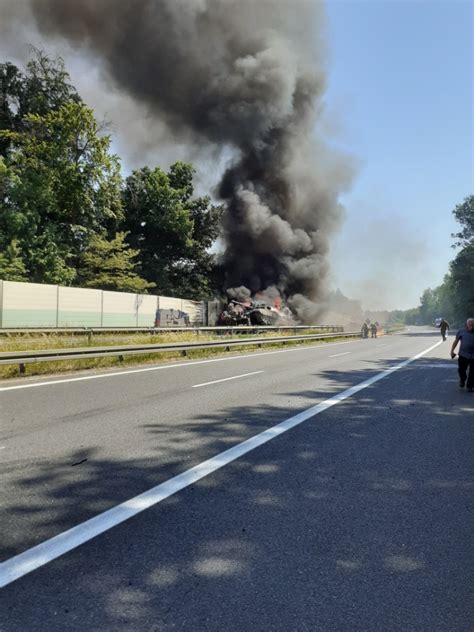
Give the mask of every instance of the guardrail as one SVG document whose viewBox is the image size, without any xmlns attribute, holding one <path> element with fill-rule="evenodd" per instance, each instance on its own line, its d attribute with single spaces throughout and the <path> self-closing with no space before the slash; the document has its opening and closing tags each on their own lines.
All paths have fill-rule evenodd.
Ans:
<svg viewBox="0 0 474 632">
<path fill-rule="evenodd" d="M 125 355 L 161 353 L 172 351 L 181 351 L 183 356 L 189 351 L 197 349 L 214 348 L 224 348 L 227 352 L 232 347 L 248 346 L 255 345 L 259 347 L 266 344 L 283 343 L 302 340 L 321 339 L 335 337 L 332 333 L 318 334 L 297 335 L 278 337 L 234 339 L 230 340 L 157 344 L 97 347 L 93 348 L 52 349 L 15 352 L 0 352 L 0 364 L 19 364 L 19 374 L 24 374 L 26 364 L 39 362 L 69 360 L 115 356 L 122 360 Z M 360 337 L 360 332 L 338 332 L 338 337 Z"/>
<path fill-rule="evenodd" d="M 228 331 L 232 332 L 241 331 L 294 331 L 312 329 L 317 329 L 329 332 L 339 332 L 344 330 L 343 326 L 335 325 L 288 325 L 282 326 L 250 325 L 228 326 L 194 326 L 130 327 L 71 327 L 49 328 L 36 327 L 24 328 L 0 328 L 0 335 L 28 334 L 35 333 L 39 334 L 54 333 L 87 334 L 91 338 L 94 334 L 111 333 L 144 333 L 157 334 L 165 332 L 178 332 L 182 331 L 196 333 L 214 331 Z"/>
<path fill-rule="evenodd" d="M 398 333 L 404 331 L 407 327 L 404 325 L 397 325 L 393 326 L 390 326 L 384 327 L 384 330 L 385 334 L 389 334 Z"/>
</svg>

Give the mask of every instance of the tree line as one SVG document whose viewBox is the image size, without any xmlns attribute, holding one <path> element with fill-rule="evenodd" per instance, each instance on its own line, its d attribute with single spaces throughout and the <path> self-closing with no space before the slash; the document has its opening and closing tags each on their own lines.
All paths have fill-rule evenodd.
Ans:
<svg viewBox="0 0 474 632">
<path fill-rule="evenodd" d="M 210 296 L 216 288 L 216 257 L 208 251 L 218 235 L 222 207 L 212 204 L 209 196 L 195 196 L 193 183 L 194 169 L 190 163 L 177 162 L 166 172 L 158 167 L 144 166 L 123 179 L 119 157 L 111 152 L 111 138 L 106 123 L 99 124 L 92 111 L 83 101 L 73 85 L 61 59 L 52 59 L 36 49 L 24 70 L 9 62 L 0 64 L 0 279 L 36 282 L 135 292 L 151 291 L 200 299 Z"/>
<path fill-rule="evenodd" d="M 453 211 L 454 216 L 461 226 L 459 232 L 452 235 L 455 240 L 453 247 L 461 247 L 454 259 L 449 263 L 449 270 L 441 284 L 433 289 L 429 288 L 425 289 L 420 299 L 420 305 L 415 308 L 403 311 L 397 310 L 391 313 L 390 320 L 394 322 L 402 322 L 406 324 L 432 324 L 436 318 L 443 317 L 452 325 L 461 326 L 467 318 L 474 317 L 474 194 L 465 198 L 463 202 L 457 205 Z"/>
</svg>

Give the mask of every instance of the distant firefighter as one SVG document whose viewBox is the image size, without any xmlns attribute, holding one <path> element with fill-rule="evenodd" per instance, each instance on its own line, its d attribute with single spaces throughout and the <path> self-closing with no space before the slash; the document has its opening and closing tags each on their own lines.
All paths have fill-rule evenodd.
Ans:
<svg viewBox="0 0 474 632">
<path fill-rule="evenodd" d="M 370 326 L 371 338 L 377 338 L 377 325 L 374 323 L 373 322 Z"/>
<path fill-rule="evenodd" d="M 368 326 L 366 322 L 364 322 L 362 326 L 361 331 L 362 338 L 368 338 L 369 327 Z"/>
<path fill-rule="evenodd" d="M 450 327 L 448 322 L 443 318 L 442 318 L 439 327 L 440 325 L 440 329 L 443 341 L 446 341 L 446 334 Z"/>
</svg>

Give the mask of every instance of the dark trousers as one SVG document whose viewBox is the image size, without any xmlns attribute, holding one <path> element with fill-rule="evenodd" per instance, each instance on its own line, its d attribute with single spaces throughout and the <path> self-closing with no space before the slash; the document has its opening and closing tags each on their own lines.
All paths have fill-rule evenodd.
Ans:
<svg viewBox="0 0 474 632">
<path fill-rule="evenodd" d="M 448 330 L 445 330 L 441 329 L 441 334 L 444 341 L 446 340 L 446 331 Z"/>
<path fill-rule="evenodd" d="M 474 388 L 474 358 L 470 359 L 462 356 L 458 356 L 458 370 L 459 376 L 461 381 L 466 383 L 467 388 Z M 467 373 L 469 368 L 469 374 Z M 467 377 L 467 382 L 465 381 Z"/>
</svg>

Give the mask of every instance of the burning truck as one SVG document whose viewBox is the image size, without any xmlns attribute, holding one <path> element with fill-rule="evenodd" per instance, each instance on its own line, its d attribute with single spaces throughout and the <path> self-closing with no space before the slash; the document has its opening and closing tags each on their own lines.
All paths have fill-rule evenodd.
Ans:
<svg viewBox="0 0 474 632">
<path fill-rule="evenodd" d="M 218 320 L 218 325 L 229 326 L 247 325 L 250 326 L 274 326 L 286 324 L 292 319 L 286 312 L 279 309 L 275 306 L 268 305 L 267 303 L 253 300 L 242 302 L 235 300 L 230 300 L 221 313 Z"/>
</svg>

